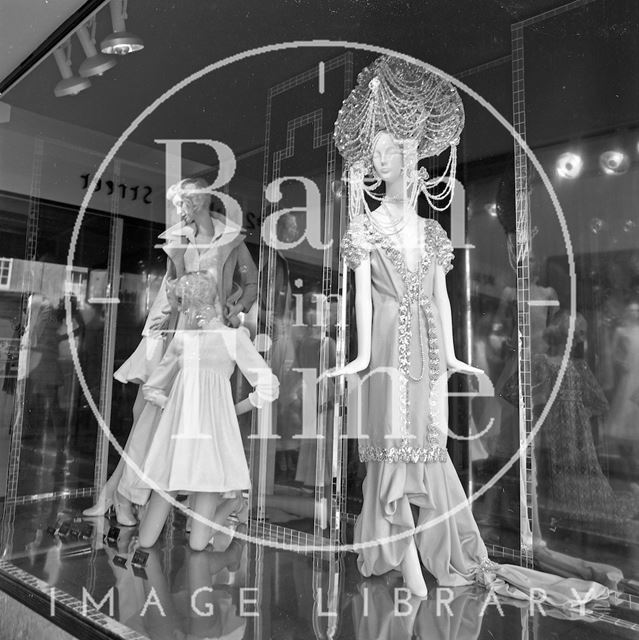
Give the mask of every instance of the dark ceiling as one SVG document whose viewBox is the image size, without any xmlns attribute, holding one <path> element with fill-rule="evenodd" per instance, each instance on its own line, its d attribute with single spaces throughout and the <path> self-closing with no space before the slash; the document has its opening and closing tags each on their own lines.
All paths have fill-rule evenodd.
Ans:
<svg viewBox="0 0 639 640">
<path fill-rule="evenodd" d="M 249 49 L 281 42 L 318 39 L 345 40 L 387 47 L 420 58 L 453 75 L 511 53 L 511 24 L 566 3 L 562 0 L 370 0 L 287 0 L 280 2 L 257 0 L 129 0 L 127 28 L 145 38 L 145 50 L 125 58 L 102 77 L 94 79 L 92 88 L 75 97 L 55 98 L 52 91 L 60 76 L 52 59 L 45 61 L 5 96 L 7 103 L 57 119 L 116 136 L 150 103 L 177 82 L 213 62 Z M 254 58 L 201 81 L 182 92 L 178 102 L 171 102 L 130 137 L 134 140 L 153 147 L 155 138 L 214 136 L 220 128 L 237 154 L 262 144 L 267 88 L 313 66 L 330 53 L 325 50 L 303 49 Z M 98 14 L 98 40 L 111 30 L 106 8 Z M 82 50 L 74 37 L 73 60 L 75 69 L 82 62 Z M 356 70 L 367 60 L 365 55 L 356 57 Z M 508 118 L 508 97 L 503 104 Z"/>
</svg>

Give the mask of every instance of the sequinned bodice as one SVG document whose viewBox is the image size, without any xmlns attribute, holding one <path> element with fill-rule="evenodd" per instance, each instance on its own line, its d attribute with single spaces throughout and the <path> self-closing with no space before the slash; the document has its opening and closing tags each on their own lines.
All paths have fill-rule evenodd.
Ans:
<svg viewBox="0 0 639 640">
<path fill-rule="evenodd" d="M 440 345 L 441 323 L 433 293 L 436 268 L 450 269 L 452 247 L 442 227 L 434 220 L 422 220 L 424 236 L 421 257 L 415 270 L 408 269 L 402 249 L 397 238 L 381 233 L 367 218 L 352 223 L 343 241 L 344 256 L 351 267 L 357 268 L 363 259 L 371 259 L 371 288 L 373 307 L 373 332 L 371 365 L 361 378 L 357 411 L 367 418 L 360 423 L 366 426 L 365 437 L 360 443 L 360 458 L 365 461 L 416 462 L 442 461 L 446 459 L 445 441 L 446 421 L 440 400 L 443 390 Z"/>
</svg>

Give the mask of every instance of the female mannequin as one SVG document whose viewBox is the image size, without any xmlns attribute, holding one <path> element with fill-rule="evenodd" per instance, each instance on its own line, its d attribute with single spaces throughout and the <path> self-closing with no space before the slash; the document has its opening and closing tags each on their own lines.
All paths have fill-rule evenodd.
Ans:
<svg viewBox="0 0 639 640">
<path fill-rule="evenodd" d="M 178 330 L 159 366 L 152 372 L 142 390 L 146 401 L 161 408 L 162 412 L 142 465 L 143 479 L 154 490 L 140 527 L 139 542 L 142 547 L 152 546 L 159 536 L 171 506 L 156 487 L 173 495 L 177 492 L 193 494 L 192 507 L 196 514 L 221 525 L 233 511 L 238 511 L 242 500 L 241 492 L 250 488 L 249 472 L 236 416 L 257 407 L 261 408 L 277 398 L 279 383 L 255 348 L 246 328 L 234 329 L 225 326 L 221 320 L 211 276 L 205 272 L 181 278 L 179 295 L 187 328 Z M 233 405 L 230 381 L 236 363 L 255 391 L 237 405 Z M 211 527 L 194 517 L 189 538 L 191 549 L 204 550 L 211 537 Z"/>
<path fill-rule="evenodd" d="M 475 374 L 481 371 L 457 359 L 454 350 L 452 320 L 445 275 L 451 267 L 452 246 L 440 224 L 431 219 L 420 219 L 416 212 L 416 198 L 421 192 L 435 210 L 451 195 L 455 163 L 455 150 L 464 121 L 461 100 L 451 85 L 433 73 L 399 59 L 384 56 L 360 74 L 358 84 L 341 108 L 335 131 L 337 146 L 350 167 L 350 224 L 342 243 L 343 256 L 355 273 L 355 298 L 358 357 L 329 375 L 350 375 L 348 418 L 357 420 L 360 460 L 368 465 L 363 488 L 363 506 L 355 528 L 354 542 L 358 547 L 358 567 L 364 576 L 381 575 L 398 568 L 412 594 L 423 598 L 427 592 L 419 560 L 442 586 L 459 586 L 477 582 L 510 597 L 529 599 L 532 587 L 544 590 L 548 605 L 574 606 L 581 600 L 607 598 L 609 590 L 595 583 L 560 578 L 516 566 L 491 563 L 458 476 L 447 453 L 447 370 Z M 450 145 L 449 179 L 431 179 L 417 164 L 418 159 L 438 154 Z M 386 192 L 382 198 L 366 187 L 365 175 L 376 175 L 374 188 L 385 182 Z M 383 202 L 371 212 L 363 191 Z M 415 523 L 411 507 L 417 507 L 419 520 Z"/>
<path fill-rule="evenodd" d="M 122 383 L 144 384 L 159 362 L 172 336 L 172 329 L 183 327 L 183 322 L 167 295 L 167 283 L 191 271 L 210 269 L 215 272 L 218 284 L 217 293 L 225 324 L 234 327 L 240 326 L 240 313 L 249 311 L 257 298 L 257 269 L 244 242 L 239 228 L 210 210 L 211 198 L 205 191 L 207 184 L 201 179 L 185 179 L 169 188 L 167 198 L 174 206 L 180 222 L 161 234 L 159 238 L 168 240 L 163 248 L 168 257 L 167 272 L 157 296 L 151 308 L 142 333 L 143 338 L 135 352 L 113 376 Z M 132 510 L 132 503 L 145 504 L 149 496 L 148 488 L 140 486 L 136 472 L 121 460 L 103 488 L 96 504 L 82 513 L 87 516 L 103 515 L 111 506 L 115 507 L 118 522 L 122 525 L 133 526 L 137 523 Z M 156 406 L 145 403 L 140 389 L 133 410 L 133 427 L 125 451 L 139 465 L 144 458 L 159 414 Z M 234 286 L 239 281 L 241 290 Z"/>
<path fill-rule="evenodd" d="M 430 232 L 434 221 L 429 220 L 427 224 L 418 216 L 415 207 L 408 206 L 409 196 L 404 175 L 403 154 L 400 144 L 387 132 L 380 132 L 376 138 L 373 154 L 373 168 L 385 185 L 385 194 L 380 206 L 371 213 L 371 222 L 382 228 L 396 228 L 401 220 L 401 229 L 395 234 L 403 253 L 403 258 L 408 271 L 416 272 L 423 257 L 423 248 L 428 239 L 424 235 Z M 370 258 L 364 258 L 355 266 L 349 247 L 350 242 L 357 242 L 361 247 L 362 234 L 352 228 L 345 239 L 346 259 L 354 266 L 356 293 L 355 297 L 358 353 L 356 358 L 344 367 L 333 370 L 329 375 L 351 375 L 360 373 L 370 368 L 372 352 L 373 302 Z M 453 339 L 451 310 L 446 287 L 444 264 L 435 264 L 434 268 L 433 285 L 433 305 L 439 311 L 443 354 L 447 369 L 451 372 L 478 374 L 482 371 L 459 360 L 455 355 Z M 426 585 L 422 576 L 415 540 L 409 539 L 400 567 L 407 586 L 418 597 L 427 595 Z"/>
</svg>

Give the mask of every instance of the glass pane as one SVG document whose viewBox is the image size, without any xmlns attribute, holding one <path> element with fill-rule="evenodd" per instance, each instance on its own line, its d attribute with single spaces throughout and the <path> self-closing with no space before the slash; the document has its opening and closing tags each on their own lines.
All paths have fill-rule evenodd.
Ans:
<svg viewBox="0 0 639 640">
<path fill-rule="evenodd" d="M 527 136 L 560 202 L 564 220 L 557 212 L 535 171 L 529 177 L 531 224 L 533 231 L 531 255 L 531 300 L 556 300 L 557 307 L 531 307 L 531 316 L 539 315 L 539 326 L 533 326 L 532 381 L 533 419 L 540 427 L 534 441 L 536 473 L 535 560 L 550 568 L 569 563 L 577 575 L 589 571 L 625 590 L 639 575 L 634 547 L 639 536 L 638 397 L 639 377 L 638 235 L 636 214 L 639 174 L 636 167 L 638 86 L 626 79 L 636 75 L 639 52 L 635 33 L 624 32 L 611 41 L 602 30 L 588 29 L 585 38 L 579 24 L 636 24 L 639 14 L 635 3 L 621 2 L 609 6 L 596 2 L 524 29 Z M 551 56 L 546 43 L 555 41 L 552 57 L 563 59 L 560 70 L 547 74 Z M 622 49 L 629 65 L 618 66 Z"/>
<path fill-rule="evenodd" d="M 465 247 L 456 251 L 455 268 L 449 277 L 451 291 L 465 291 L 465 296 L 453 295 L 451 299 L 456 333 L 456 348 L 463 357 L 485 372 L 478 384 L 465 379 L 465 386 L 457 389 L 478 394 L 466 400 L 453 397 L 453 406 L 460 404 L 465 408 L 457 423 L 451 419 L 451 431 L 468 440 L 456 440 L 453 434 L 450 445 L 460 474 L 469 494 L 474 497 L 473 511 L 484 540 L 494 553 L 519 554 L 521 539 L 520 512 L 519 414 L 517 401 L 518 343 L 514 182 L 512 170 L 512 136 L 487 109 L 468 96 L 464 96 L 467 123 L 462 141 L 463 156 L 458 178 L 462 182 L 466 225 Z M 509 60 L 498 65 L 468 75 L 461 80 L 501 113 L 509 111 L 511 72 Z M 459 223 L 453 215 L 450 228 L 453 236 Z M 454 396 L 455 386 L 448 391 Z M 461 433 L 461 425 L 467 425 Z"/>
<path fill-rule="evenodd" d="M 293 77 L 270 90 L 267 105 L 267 146 L 264 158 L 266 185 L 281 179 L 281 197 L 274 197 L 268 186 L 263 206 L 262 223 L 275 242 L 262 235 L 259 259 L 261 283 L 259 306 L 258 330 L 269 337 L 271 345 L 266 357 L 280 382 L 280 395 L 273 408 L 273 433 L 279 438 L 269 441 L 253 441 L 253 472 L 262 474 L 254 500 L 265 507 L 260 513 L 267 521 L 321 536 L 330 535 L 331 512 L 336 516 L 336 506 L 332 505 L 333 477 L 341 474 L 338 468 L 333 469 L 334 384 L 326 378 L 318 384 L 317 379 L 325 371 L 335 365 L 338 303 L 338 257 L 341 217 L 346 212 L 341 197 L 341 163 L 332 139 L 332 127 L 352 64 L 350 56 L 343 55 L 326 59 L 325 91 L 315 97 L 313 111 L 300 112 L 299 106 L 318 82 L 314 70 Z"/>
<path fill-rule="evenodd" d="M 13 462 L 15 496 L 29 496 L 92 487 L 96 436 L 96 422 L 79 387 L 68 341 L 75 340 L 79 360 L 93 399 L 98 403 L 102 370 L 101 357 L 104 333 L 104 308 L 91 301 L 91 290 L 107 270 L 110 221 L 107 216 L 93 213 L 88 214 L 78 236 L 71 276 L 66 275 L 66 262 L 77 213 L 74 209 L 52 203 L 43 199 L 14 194 L 3 196 L 2 219 L 17 240 L 4 248 L 4 285 L 0 290 L 5 321 L 2 338 L 6 343 L 3 390 L 6 399 L 4 410 L 8 422 L 13 414 L 15 432 L 21 428 L 19 452 Z M 42 167 L 42 181 L 51 186 L 48 168 L 61 151 L 52 143 L 45 146 L 47 158 Z M 71 294 L 71 328 L 64 318 L 64 294 Z M 32 262 L 24 259 L 27 243 L 35 258 Z"/>
</svg>

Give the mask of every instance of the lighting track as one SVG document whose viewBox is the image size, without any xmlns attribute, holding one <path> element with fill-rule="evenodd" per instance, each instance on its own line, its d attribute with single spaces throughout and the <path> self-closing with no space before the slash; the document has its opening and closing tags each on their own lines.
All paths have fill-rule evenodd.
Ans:
<svg viewBox="0 0 639 640">
<path fill-rule="evenodd" d="M 93 15 L 109 2 L 109 0 L 87 0 L 75 13 L 64 22 L 12 71 L 0 81 L 0 97 L 4 96 L 8 90 L 35 68 L 39 64 Z"/>
</svg>

